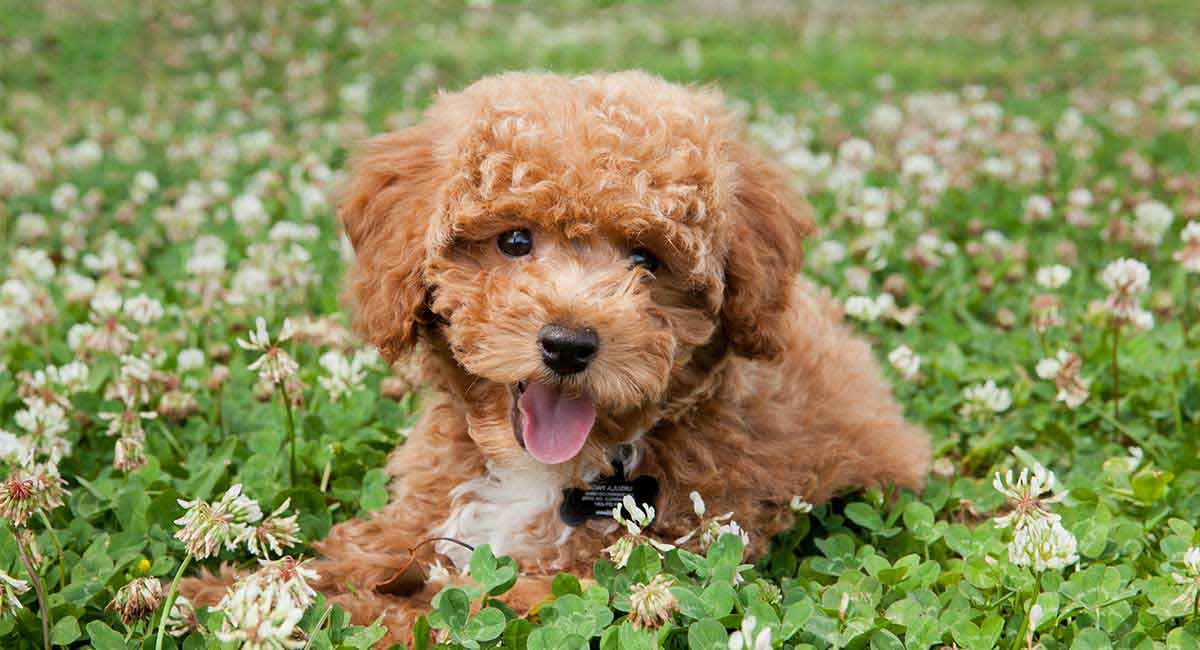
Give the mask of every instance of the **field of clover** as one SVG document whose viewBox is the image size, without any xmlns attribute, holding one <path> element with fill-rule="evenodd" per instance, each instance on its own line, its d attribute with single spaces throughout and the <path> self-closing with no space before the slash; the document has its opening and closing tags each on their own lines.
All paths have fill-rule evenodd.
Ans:
<svg viewBox="0 0 1200 650">
<path fill-rule="evenodd" d="M 699 555 L 656 536 L 644 503 L 618 508 L 625 535 L 595 561 L 594 577 L 557 576 L 552 597 L 524 617 L 501 602 L 517 578 L 513 561 L 476 547 L 465 575 L 435 574 L 446 586 L 415 627 L 417 648 L 1011 648 L 1198 648 L 1200 636 L 1200 6 L 1188 0 L 1065 2 L 786 3 L 697 0 L 681 3 L 460 3 L 285 2 L 72 3 L 0 2 L 0 524 L 0 648 L 369 648 L 384 634 L 376 625 L 356 626 L 310 588 L 312 547 L 335 522 L 381 509 L 387 499 L 384 458 L 412 424 L 422 393 L 404 364 L 392 369 L 352 337 L 339 297 L 340 276 L 352 255 L 333 218 L 332 195 L 354 141 L 411 123 L 438 87 L 457 88 L 488 72 L 521 68 L 579 71 L 642 67 L 678 81 L 716 82 L 751 122 L 752 135 L 783 160 L 815 207 L 821 229 L 810 245 L 807 274 L 842 301 L 849 324 L 873 342 L 908 416 L 932 432 L 937 458 L 924 494 L 861 491 L 815 507 L 796 498 L 797 524 L 752 563 L 735 513 L 708 512 L 697 494 Z M 175 579 L 225 562 L 253 571 L 209 611 L 176 596 Z"/>
</svg>

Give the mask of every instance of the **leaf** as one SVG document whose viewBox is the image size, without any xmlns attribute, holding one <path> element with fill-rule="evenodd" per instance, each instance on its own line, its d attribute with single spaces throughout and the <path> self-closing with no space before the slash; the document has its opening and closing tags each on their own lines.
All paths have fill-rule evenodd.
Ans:
<svg viewBox="0 0 1200 650">
<path fill-rule="evenodd" d="M 788 640 L 804 627 L 807 622 L 814 612 L 816 608 L 812 600 L 806 599 L 788 605 L 784 611 L 783 619 L 781 625 L 780 641 Z"/>
<path fill-rule="evenodd" d="M 845 511 L 846 517 L 855 523 L 870 531 L 875 532 L 882 530 L 886 526 L 878 512 L 866 503 L 858 502 L 847 504 Z"/>
<path fill-rule="evenodd" d="M 96 620 L 87 624 L 86 628 L 89 638 L 96 650 L 125 650 L 126 646 L 122 636 L 110 628 L 107 624 L 102 621 Z"/>
<path fill-rule="evenodd" d="M 873 650 L 904 650 L 904 645 L 897 636 L 888 630 L 880 629 L 875 632 L 871 637 L 870 642 L 870 648 Z"/>
<path fill-rule="evenodd" d="M 1087 628 L 1079 632 L 1074 641 L 1070 646 L 1072 650 L 1099 650 L 1112 647 L 1111 640 L 1107 634 L 1098 628 Z"/>
<path fill-rule="evenodd" d="M 388 629 L 377 623 L 367 627 L 360 627 L 354 628 L 350 634 L 343 639 L 343 644 L 357 650 L 367 650 L 371 648 L 386 635 Z"/>
<path fill-rule="evenodd" d="M 478 583 L 485 593 L 492 595 L 499 595 L 508 591 L 515 582 L 517 577 L 517 568 L 514 560 L 507 557 L 496 558 L 492 553 L 490 546 L 485 544 L 476 548 L 471 557 L 469 568 L 470 575 Z"/>
<path fill-rule="evenodd" d="M 654 650 L 657 646 L 657 641 L 655 635 L 651 631 L 634 628 L 627 620 L 620 627 L 618 632 L 619 648 L 622 650 Z"/>
<path fill-rule="evenodd" d="M 709 568 L 710 579 L 714 581 L 720 581 L 732 583 L 738 571 L 744 552 L 744 544 L 738 536 L 726 533 L 721 535 L 708 550 L 706 562 Z"/>
<path fill-rule="evenodd" d="M 442 591 L 439 595 L 436 611 L 441 621 L 452 631 L 460 632 L 465 628 L 469 614 L 471 599 L 463 589 L 452 587 Z"/>
<path fill-rule="evenodd" d="M 417 617 L 413 625 L 413 650 L 428 650 L 431 627 L 426 616 L 422 615 Z"/>
<path fill-rule="evenodd" d="M 364 514 L 378 510 L 386 506 L 389 500 L 387 488 L 388 476 L 383 469 L 371 469 L 364 474 L 359 505 Z"/>
<path fill-rule="evenodd" d="M 678 584 L 673 586 L 669 589 L 676 600 L 680 613 L 687 617 L 697 620 L 710 616 L 710 611 L 708 605 L 703 601 L 698 593 L 692 587 Z"/>
<path fill-rule="evenodd" d="M 720 618 L 730 613 L 738 599 L 737 594 L 729 583 L 721 582 L 715 582 L 706 588 L 699 596 L 705 605 L 709 616 Z"/>
<path fill-rule="evenodd" d="M 469 622 L 466 629 L 466 636 L 477 641 L 489 641 L 501 635 L 505 629 L 506 619 L 501 611 L 493 607 L 487 607 L 479 611 Z"/>
<path fill-rule="evenodd" d="M 648 544 L 639 544 L 631 553 L 625 571 L 631 581 L 642 584 L 650 582 L 653 578 L 661 572 L 662 565 L 660 556 L 656 550 Z"/>
<path fill-rule="evenodd" d="M 574 575 L 567 573 L 560 573 L 553 579 L 552 586 L 552 593 L 557 597 L 563 596 L 568 594 L 581 595 L 582 591 L 581 585 L 579 579 Z"/>
<path fill-rule="evenodd" d="M 729 635 L 724 626 L 715 619 L 709 618 L 697 621 L 689 626 L 687 636 L 689 650 L 727 650 L 729 642 Z"/>
<path fill-rule="evenodd" d="M 51 632 L 51 642 L 56 645 L 68 645 L 80 638 L 81 632 L 77 619 L 73 616 L 67 616 L 56 621 Z"/>
<path fill-rule="evenodd" d="M 507 648 L 523 648 L 527 646 L 528 639 L 533 630 L 533 625 L 529 621 L 522 619 L 514 619 L 509 621 L 503 633 L 502 640 L 502 647 Z"/>
</svg>

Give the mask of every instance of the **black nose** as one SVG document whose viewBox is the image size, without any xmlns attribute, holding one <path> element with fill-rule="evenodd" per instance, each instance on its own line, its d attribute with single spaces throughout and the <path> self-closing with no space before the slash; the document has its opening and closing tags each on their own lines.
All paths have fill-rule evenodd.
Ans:
<svg viewBox="0 0 1200 650">
<path fill-rule="evenodd" d="M 540 330 L 538 339 L 543 361 L 546 365 L 557 373 L 567 375 L 581 372 L 595 356 L 599 343 L 596 333 L 591 328 L 581 329 L 569 328 L 557 325 L 547 325 Z"/>
</svg>

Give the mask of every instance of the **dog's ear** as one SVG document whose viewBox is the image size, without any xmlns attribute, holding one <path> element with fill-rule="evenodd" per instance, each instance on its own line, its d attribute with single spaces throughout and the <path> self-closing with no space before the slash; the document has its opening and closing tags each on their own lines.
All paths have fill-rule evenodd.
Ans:
<svg viewBox="0 0 1200 650">
<path fill-rule="evenodd" d="M 731 152 L 736 168 L 731 207 L 732 235 L 725 263 L 725 290 L 722 309 L 722 319 L 734 353 L 753 358 L 768 358 L 781 352 L 792 287 L 803 260 L 802 242 L 812 231 L 811 208 L 790 187 L 786 171 L 745 145 L 737 142 Z"/>
<path fill-rule="evenodd" d="M 370 140 L 352 161 L 350 175 L 338 200 L 338 215 L 356 254 L 356 260 L 348 276 L 347 293 L 355 309 L 355 329 L 366 340 L 377 347 L 385 358 L 392 362 L 415 343 L 419 327 L 429 316 L 426 304 L 428 288 L 424 280 L 427 232 L 434 208 L 434 202 L 443 175 L 436 160 L 432 130 L 423 124 Z"/>
</svg>

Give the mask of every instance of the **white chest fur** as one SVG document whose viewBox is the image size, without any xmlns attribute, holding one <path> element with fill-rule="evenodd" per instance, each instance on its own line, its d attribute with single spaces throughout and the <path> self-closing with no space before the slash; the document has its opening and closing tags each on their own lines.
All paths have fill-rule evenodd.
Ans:
<svg viewBox="0 0 1200 650">
<path fill-rule="evenodd" d="M 450 537 L 472 545 L 489 544 L 496 555 L 508 555 L 516 559 L 536 562 L 552 554 L 552 550 L 568 538 L 573 529 L 562 522 L 557 513 L 562 497 L 562 479 L 558 473 L 530 459 L 517 466 L 489 465 L 485 474 L 461 484 L 452 490 L 453 505 L 449 517 L 433 532 L 435 536 Z M 469 564 L 470 552 L 460 546 L 440 541 L 436 551 L 452 560 L 461 571 Z"/>
</svg>

